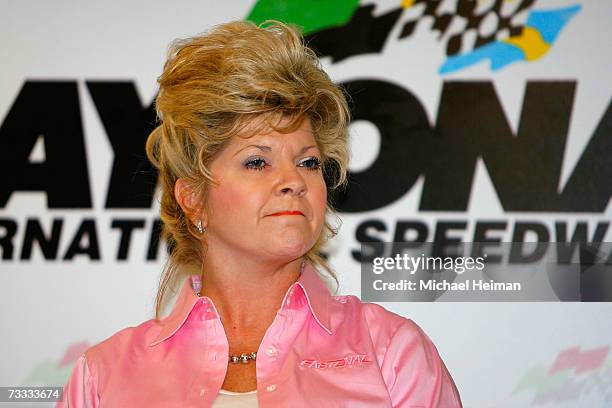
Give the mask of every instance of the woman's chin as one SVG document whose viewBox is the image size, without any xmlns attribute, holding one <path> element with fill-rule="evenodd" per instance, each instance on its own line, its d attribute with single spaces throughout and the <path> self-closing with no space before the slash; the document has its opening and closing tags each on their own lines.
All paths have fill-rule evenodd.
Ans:
<svg viewBox="0 0 612 408">
<path fill-rule="evenodd" d="M 270 243 L 270 247 L 267 248 L 268 251 L 290 259 L 295 259 L 304 255 L 312 247 L 311 240 L 306 240 L 302 234 L 283 234 L 276 237 L 274 241 Z"/>
<path fill-rule="evenodd" d="M 295 246 L 286 245 L 275 248 L 275 254 L 284 258 L 288 260 L 292 260 L 300 257 L 304 255 L 308 250 L 305 245 L 297 245 Z"/>
</svg>

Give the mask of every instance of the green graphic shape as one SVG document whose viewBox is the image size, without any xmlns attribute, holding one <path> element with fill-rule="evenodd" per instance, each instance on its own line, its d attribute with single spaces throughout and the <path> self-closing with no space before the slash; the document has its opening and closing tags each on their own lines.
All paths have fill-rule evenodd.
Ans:
<svg viewBox="0 0 612 408">
<path fill-rule="evenodd" d="M 301 27 L 304 35 L 332 26 L 344 25 L 349 21 L 359 4 L 359 0 L 258 0 L 251 10 L 246 19 L 258 24 L 270 19 L 277 20 L 287 23 L 292 23 Z"/>
<path fill-rule="evenodd" d="M 561 386 L 568 379 L 570 370 L 566 370 L 562 372 L 556 373 L 551 375 L 548 368 L 542 365 L 538 365 L 529 369 L 523 376 L 513 391 L 513 394 L 526 389 L 536 389 L 538 393 Z"/>
<path fill-rule="evenodd" d="M 66 382 L 70 375 L 72 370 L 72 365 L 68 365 L 64 367 L 58 367 L 56 362 L 51 360 L 44 360 L 33 367 L 31 371 L 23 383 L 22 386 L 63 386 Z"/>
</svg>

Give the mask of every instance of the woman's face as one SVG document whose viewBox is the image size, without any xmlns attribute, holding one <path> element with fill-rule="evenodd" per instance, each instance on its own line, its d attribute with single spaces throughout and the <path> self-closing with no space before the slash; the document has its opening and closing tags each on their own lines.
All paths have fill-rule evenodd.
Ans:
<svg viewBox="0 0 612 408">
<path fill-rule="evenodd" d="M 205 234 L 210 253 L 235 254 L 241 256 L 263 257 L 289 261 L 304 255 L 315 243 L 321 232 L 325 219 L 327 192 L 321 169 L 322 158 L 311 128 L 310 119 L 306 119 L 296 131 L 284 134 L 274 132 L 246 138 L 238 137 L 231 139 L 213 161 L 210 167 L 213 177 L 219 184 L 210 186 L 204 220 L 207 230 Z"/>
</svg>

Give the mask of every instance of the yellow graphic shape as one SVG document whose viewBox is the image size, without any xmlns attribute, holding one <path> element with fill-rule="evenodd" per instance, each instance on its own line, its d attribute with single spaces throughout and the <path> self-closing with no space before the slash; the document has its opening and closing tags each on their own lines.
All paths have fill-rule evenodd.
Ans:
<svg viewBox="0 0 612 408">
<path fill-rule="evenodd" d="M 525 56 L 525 59 L 529 61 L 535 60 L 540 58 L 548 52 L 550 48 L 550 45 L 544 41 L 540 33 L 532 27 L 525 26 L 522 31 L 521 35 L 510 37 L 501 41 L 515 46 L 522 50 Z"/>
<path fill-rule="evenodd" d="M 401 5 L 402 8 L 409 8 L 414 4 L 415 0 L 402 0 Z"/>
</svg>

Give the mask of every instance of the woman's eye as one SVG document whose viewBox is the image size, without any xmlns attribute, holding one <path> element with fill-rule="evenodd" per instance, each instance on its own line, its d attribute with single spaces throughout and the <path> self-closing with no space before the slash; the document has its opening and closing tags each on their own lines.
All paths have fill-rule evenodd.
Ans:
<svg viewBox="0 0 612 408">
<path fill-rule="evenodd" d="M 304 167 L 310 170 L 319 170 L 321 166 L 321 162 L 319 158 L 315 157 L 311 157 L 303 160 L 299 163 L 300 167 Z"/>
<path fill-rule="evenodd" d="M 245 164 L 245 167 L 249 169 L 259 170 L 263 170 L 266 166 L 267 164 L 264 159 L 260 158 L 256 158 L 248 160 Z"/>
</svg>

